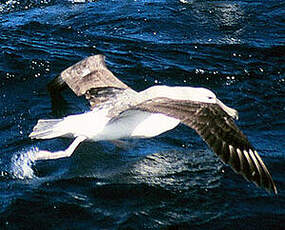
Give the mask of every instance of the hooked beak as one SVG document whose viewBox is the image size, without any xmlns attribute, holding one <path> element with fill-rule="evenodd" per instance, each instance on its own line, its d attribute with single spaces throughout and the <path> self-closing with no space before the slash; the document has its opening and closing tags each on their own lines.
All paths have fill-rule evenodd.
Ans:
<svg viewBox="0 0 285 230">
<path fill-rule="evenodd" d="M 216 99 L 217 104 L 230 116 L 235 119 L 238 120 L 239 116 L 238 118 L 238 114 L 237 110 L 231 108 L 222 103 L 219 99 Z"/>
</svg>

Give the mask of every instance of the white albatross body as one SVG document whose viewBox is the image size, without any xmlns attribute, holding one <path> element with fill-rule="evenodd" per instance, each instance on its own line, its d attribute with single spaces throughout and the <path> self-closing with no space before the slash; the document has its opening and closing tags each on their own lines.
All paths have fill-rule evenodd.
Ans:
<svg viewBox="0 0 285 230">
<path fill-rule="evenodd" d="M 36 160 L 56 159 L 71 156 L 79 144 L 84 141 L 118 140 L 132 138 L 150 138 L 161 134 L 176 127 L 180 122 L 194 129 L 208 145 L 221 159 L 224 163 L 229 164 L 236 173 L 240 174 L 257 185 L 263 187 L 268 191 L 278 192 L 268 170 L 257 152 L 249 142 L 247 138 L 234 123 L 234 119 L 238 119 L 237 111 L 223 104 L 212 91 L 204 88 L 173 86 L 153 86 L 141 92 L 136 92 L 118 79 L 106 68 L 103 55 L 96 55 L 87 58 L 63 71 L 60 75 L 50 83 L 49 88 L 52 96 L 56 95 L 65 85 L 69 86 L 77 96 L 85 95 L 91 106 L 91 110 L 82 114 L 68 116 L 61 119 L 39 120 L 29 137 L 36 139 L 48 139 L 60 137 L 76 138 L 66 150 L 57 152 L 39 151 L 36 156 Z"/>
<path fill-rule="evenodd" d="M 76 115 L 71 115 L 59 120 L 53 127 L 52 133 L 41 138 L 44 139 L 51 139 L 60 136 L 64 137 L 75 138 L 80 136 L 85 137 L 86 140 L 95 142 L 131 138 L 150 138 L 161 134 L 176 127 L 180 122 L 180 120 L 157 113 L 152 113 L 141 111 L 129 111 L 119 120 L 108 123 L 112 119 L 107 116 L 108 110 L 101 110 L 89 111 L 85 113 Z M 33 133 L 29 136 L 33 137 Z"/>
</svg>

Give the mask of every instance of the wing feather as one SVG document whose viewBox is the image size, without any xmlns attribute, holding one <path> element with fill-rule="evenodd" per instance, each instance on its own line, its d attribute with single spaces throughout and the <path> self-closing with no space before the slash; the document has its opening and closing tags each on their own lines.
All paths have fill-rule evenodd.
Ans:
<svg viewBox="0 0 285 230">
<path fill-rule="evenodd" d="M 75 64 L 63 71 L 60 75 L 61 77 L 74 92 L 78 96 L 84 95 L 87 90 L 94 88 L 99 88 L 110 87 L 123 89 L 127 89 L 129 87 L 114 76 L 112 72 L 108 70 L 106 66 L 104 61 L 105 57 L 102 55 L 94 55 L 96 56 L 91 56 Z"/>
<path fill-rule="evenodd" d="M 58 92 L 62 90 L 66 85 L 78 96 L 84 95 L 91 105 L 91 109 L 98 105 L 107 101 L 112 98 L 116 98 L 115 95 L 122 94 L 126 89 L 127 92 L 134 91 L 113 75 L 113 74 L 106 66 L 105 61 L 105 57 L 102 55 L 95 55 L 86 58 L 63 71 L 60 75 L 50 82 L 48 87 L 50 92 L 52 96 L 58 96 Z"/>
<path fill-rule="evenodd" d="M 230 165 L 236 173 L 240 174 L 248 180 L 253 182 L 257 185 L 263 187 L 268 191 L 272 191 L 277 194 L 277 189 L 267 168 L 246 137 L 235 124 L 233 120 L 219 105 L 210 103 L 204 103 L 182 100 L 175 100 L 167 98 L 154 98 L 135 106 L 135 109 L 156 113 L 161 113 L 181 120 L 181 122 L 195 130 L 215 153 L 220 157 L 223 162 Z"/>
</svg>

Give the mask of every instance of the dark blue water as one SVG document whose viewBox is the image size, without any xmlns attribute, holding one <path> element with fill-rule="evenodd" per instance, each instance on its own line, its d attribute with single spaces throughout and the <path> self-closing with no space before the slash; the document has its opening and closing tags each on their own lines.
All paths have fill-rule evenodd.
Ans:
<svg viewBox="0 0 285 230">
<path fill-rule="evenodd" d="M 0 3 L 0 211 L 0 229 L 283 229 L 285 222 L 285 35 L 285 1 L 190 1 L 169 0 L 145 1 L 139 0 L 87 1 L 80 3 L 65 0 L 19 1 L 6 0 Z M 54 151 L 66 148 L 71 141 L 63 139 L 32 141 L 27 137 L 39 118 L 53 118 L 59 116 L 51 107 L 50 98 L 46 88 L 47 83 L 67 67 L 88 56 L 99 53 L 106 55 L 107 64 L 113 73 L 137 91 L 156 84 L 210 87 L 226 104 L 240 111 L 238 124 L 258 151 L 270 170 L 279 192 L 278 196 L 270 195 L 237 175 L 227 166 L 223 165 L 192 130 L 182 125 L 171 131 L 152 139 L 135 141 L 129 149 L 119 149 L 108 143 L 83 143 L 71 158 L 52 161 L 33 162 L 33 155 L 38 148 Z M 86 110 L 82 101 L 74 101 L 71 92 L 66 92 L 70 102 L 65 110 L 67 114 Z"/>
</svg>

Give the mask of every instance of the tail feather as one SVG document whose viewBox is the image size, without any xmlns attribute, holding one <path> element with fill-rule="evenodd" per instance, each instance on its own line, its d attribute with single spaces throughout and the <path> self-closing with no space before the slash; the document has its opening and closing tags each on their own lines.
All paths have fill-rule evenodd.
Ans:
<svg viewBox="0 0 285 230">
<path fill-rule="evenodd" d="M 61 129 L 60 128 L 60 123 L 64 120 L 62 119 L 49 119 L 45 120 L 38 120 L 38 121 L 37 125 L 33 128 L 33 132 L 29 135 L 30 138 L 35 139 L 49 139 L 61 136 L 62 136 L 66 133 Z"/>
</svg>

